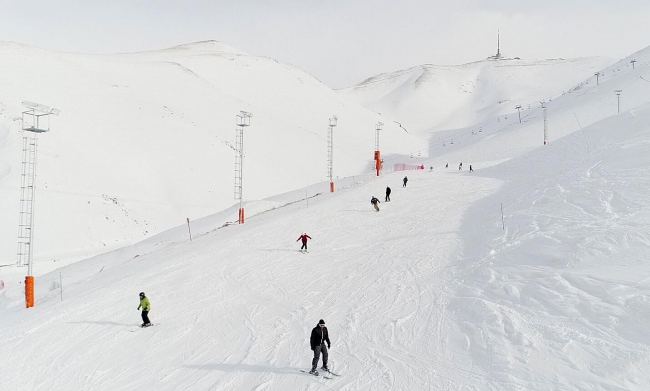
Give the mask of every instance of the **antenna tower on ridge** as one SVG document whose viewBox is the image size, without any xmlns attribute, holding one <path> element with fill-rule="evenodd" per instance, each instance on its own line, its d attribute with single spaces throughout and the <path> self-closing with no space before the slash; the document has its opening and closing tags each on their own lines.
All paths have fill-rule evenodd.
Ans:
<svg viewBox="0 0 650 391">
<path fill-rule="evenodd" d="M 501 57 L 500 50 L 500 32 L 498 29 L 498 45 L 496 57 L 497 59 Z"/>
</svg>

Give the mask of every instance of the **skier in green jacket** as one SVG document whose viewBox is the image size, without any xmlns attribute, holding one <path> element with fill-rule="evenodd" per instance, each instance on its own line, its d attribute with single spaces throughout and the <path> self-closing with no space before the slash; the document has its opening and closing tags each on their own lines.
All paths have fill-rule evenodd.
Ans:
<svg viewBox="0 0 650 391">
<path fill-rule="evenodd" d="M 146 327 L 151 326 L 151 323 L 148 317 L 148 314 L 150 310 L 151 305 L 149 299 L 146 297 L 144 292 L 140 292 L 139 296 L 140 298 L 140 304 L 137 309 L 143 308 L 142 309 L 142 317 L 143 323 L 140 327 Z"/>
</svg>

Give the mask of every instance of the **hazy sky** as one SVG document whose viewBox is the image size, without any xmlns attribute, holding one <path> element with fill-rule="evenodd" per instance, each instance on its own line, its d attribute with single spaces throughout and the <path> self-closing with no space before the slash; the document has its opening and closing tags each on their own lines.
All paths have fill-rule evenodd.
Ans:
<svg viewBox="0 0 650 391">
<path fill-rule="evenodd" d="M 191 42 L 214 39 L 251 54 L 264 55 L 292 64 L 310 73 L 332 88 L 349 87 L 371 76 L 422 64 L 458 64 L 479 60 L 495 53 L 497 28 L 501 31 L 501 50 L 503 54 L 524 59 L 565 58 L 598 55 L 623 57 L 650 45 L 650 0 L 327 0 L 161 0 L 153 1 L 131 0 L 0 0 L 0 41 L 11 41 L 37 46 L 49 50 L 94 53 L 111 53 L 158 49 Z"/>
</svg>

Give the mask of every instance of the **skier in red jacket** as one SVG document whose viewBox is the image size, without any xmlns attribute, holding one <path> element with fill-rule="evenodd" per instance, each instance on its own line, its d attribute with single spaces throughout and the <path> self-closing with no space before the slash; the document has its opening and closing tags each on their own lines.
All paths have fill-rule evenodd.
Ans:
<svg viewBox="0 0 650 391">
<path fill-rule="evenodd" d="M 302 240 L 302 246 L 300 250 L 302 252 L 307 252 L 307 243 L 308 239 L 313 239 L 305 233 L 304 233 L 296 240 L 298 241 Z"/>
</svg>

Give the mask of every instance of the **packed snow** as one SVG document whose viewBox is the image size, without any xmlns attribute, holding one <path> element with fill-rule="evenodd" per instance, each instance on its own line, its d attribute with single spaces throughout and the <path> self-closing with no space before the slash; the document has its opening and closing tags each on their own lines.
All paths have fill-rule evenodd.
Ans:
<svg viewBox="0 0 650 391">
<path fill-rule="evenodd" d="M 286 189 L 262 201 L 250 203 L 251 212 L 244 225 L 231 224 L 236 206 L 192 222 L 192 241 L 184 224 L 140 242 L 36 276 L 36 307 L 24 310 L 23 268 L 1 267 L 0 311 L 1 385 L 18 390 L 185 390 L 392 390 L 650 390 L 650 338 L 645 330 L 650 319 L 650 202 L 647 196 L 650 185 L 650 69 L 648 48 L 605 68 L 597 86 L 591 75 L 559 88 L 560 94 L 547 104 L 550 144 L 542 146 L 543 118 L 539 106 L 527 111 L 521 124 L 502 114 L 467 127 L 432 134 L 428 156 L 411 159 L 426 165 L 426 170 L 385 173 L 377 178 L 367 173 L 343 178 L 335 193 L 323 192 L 323 183 Z M 300 372 L 310 367 L 309 333 L 320 318 L 326 321 L 332 343 L 329 366 L 340 375 L 327 379 Z M 138 292 L 145 291 L 152 302 L 152 328 L 139 329 Z M 296 239 L 304 232 L 310 235 L 309 253 L 301 253 Z M 623 89 L 622 112 L 618 115 L 614 89 Z M 376 213 L 369 202 L 373 194 L 382 201 Z M 392 189 L 390 203 L 383 200 L 387 185 Z M 627 66 L 631 58 L 638 60 L 635 69 Z M 410 178 L 406 187 L 401 186 L 404 174 Z"/>
</svg>

